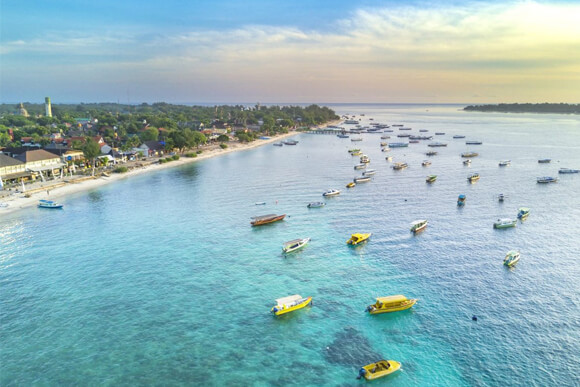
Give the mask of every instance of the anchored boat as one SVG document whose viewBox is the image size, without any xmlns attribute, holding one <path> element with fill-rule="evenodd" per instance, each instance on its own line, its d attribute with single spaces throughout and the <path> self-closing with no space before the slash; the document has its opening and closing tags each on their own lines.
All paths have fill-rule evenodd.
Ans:
<svg viewBox="0 0 580 387">
<path fill-rule="evenodd" d="M 330 196 L 334 196 L 339 195 L 341 191 L 336 189 L 330 189 L 328 190 L 322 194 L 322 195 L 326 197 Z"/>
<path fill-rule="evenodd" d="M 530 212 L 530 209 L 525 207 L 522 207 L 518 209 L 517 219 L 518 218 L 522 220 L 523 220 L 527 218 Z"/>
<path fill-rule="evenodd" d="M 311 239 L 309 238 L 303 238 L 301 239 L 297 239 L 289 241 L 284 243 L 282 248 L 284 253 L 289 253 L 297 250 L 303 248 L 307 244 L 309 243 Z"/>
<path fill-rule="evenodd" d="M 401 368 L 401 363 L 394 360 L 378 360 L 380 361 L 363 366 L 359 371 L 359 375 L 357 378 L 359 379 L 363 377 L 367 380 L 372 380 L 384 377 L 397 371 Z"/>
<path fill-rule="evenodd" d="M 504 265 L 509 266 L 507 267 L 512 267 L 518 262 L 520 258 L 520 254 L 518 251 L 512 250 L 507 253 L 504 259 Z"/>
<path fill-rule="evenodd" d="M 376 302 L 366 307 L 366 311 L 370 314 L 376 314 L 387 313 L 405 310 L 411 308 L 419 299 L 409 299 L 403 295 L 391 295 L 393 296 L 380 297 L 376 298 Z"/>
<path fill-rule="evenodd" d="M 496 229 L 501 229 L 515 227 L 517 223 L 517 219 L 505 218 L 501 218 L 503 219 L 499 219 L 495 222 L 494 223 L 493 227 Z"/>
<path fill-rule="evenodd" d="M 277 316 L 291 312 L 303 308 L 311 303 L 313 297 L 304 298 L 297 294 L 295 295 L 289 296 L 281 298 L 275 300 L 277 304 L 270 310 L 273 314 Z"/>
<path fill-rule="evenodd" d="M 54 201 L 46 200 L 39 200 L 38 207 L 41 208 L 59 209 L 63 208 L 63 205 Z"/>
<path fill-rule="evenodd" d="M 461 207 L 465 205 L 466 195 L 462 194 L 458 195 L 457 206 Z"/>
<path fill-rule="evenodd" d="M 427 220 L 416 220 L 418 221 L 414 221 L 411 225 L 410 231 L 416 234 L 417 233 L 424 230 L 427 226 L 428 222 Z"/>
<path fill-rule="evenodd" d="M 371 237 L 372 233 L 356 233 L 351 235 L 351 237 L 346 243 L 350 245 L 357 245 L 366 241 Z"/>
<path fill-rule="evenodd" d="M 264 225 L 282 220 L 285 218 L 286 214 L 279 215 L 275 214 L 267 214 L 269 215 L 265 215 L 254 217 L 252 217 L 251 225 L 254 226 Z"/>
<path fill-rule="evenodd" d="M 437 175 L 428 175 L 426 179 L 427 184 L 428 183 L 432 183 L 436 181 L 437 177 Z"/>
<path fill-rule="evenodd" d="M 327 204 L 324 202 L 312 202 L 307 205 L 308 208 L 319 208 L 324 206 Z"/>
</svg>

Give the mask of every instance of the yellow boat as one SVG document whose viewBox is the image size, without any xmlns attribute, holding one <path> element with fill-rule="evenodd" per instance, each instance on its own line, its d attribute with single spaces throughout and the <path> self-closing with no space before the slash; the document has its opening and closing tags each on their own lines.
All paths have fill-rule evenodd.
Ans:
<svg viewBox="0 0 580 387">
<path fill-rule="evenodd" d="M 357 245 L 369 239 L 372 234 L 373 233 L 356 233 L 351 235 L 351 237 L 346 243 L 350 245 Z"/>
<path fill-rule="evenodd" d="M 376 299 L 376 303 L 368 306 L 366 310 L 371 314 L 378 314 L 383 313 L 394 312 L 408 309 L 412 307 L 417 301 L 417 299 L 408 299 L 402 295 L 394 295 L 392 296 L 380 297 Z"/>
<path fill-rule="evenodd" d="M 358 378 L 364 377 L 367 380 L 372 380 L 384 377 L 397 371 L 401 368 L 401 363 L 393 360 L 379 360 L 379 361 L 364 366 L 359 370 L 359 374 Z"/>
<path fill-rule="evenodd" d="M 349 183 L 345 186 L 348 188 L 352 188 L 356 186 L 356 183 L 352 182 Z"/>
<path fill-rule="evenodd" d="M 284 314 L 303 308 L 311 303 L 312 297 L 303 298 L 302 296 L 298 295 L 293 295 L 285 297 L 274 300 L 278 303 L 270 311 L 276 315 L 276 316 Z"/>
</svg>

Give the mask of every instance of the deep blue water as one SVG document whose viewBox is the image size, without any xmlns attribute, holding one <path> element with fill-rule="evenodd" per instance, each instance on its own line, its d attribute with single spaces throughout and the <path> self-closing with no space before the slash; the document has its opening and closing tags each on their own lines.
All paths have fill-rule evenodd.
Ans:
<svg viewBox="0 0 580 387">
<path fill-rule="evenodd" d="M 580 279 L 579 258 L 580 175 L 557 175 L 559 167 L 580 168 L 580 119 L 575 116 L 519 114 L 467 113 L 452 105 L 335 105 L 338 114 L 364 114 L 363 122 L 401 123 L 418 130 L 447 133 L 435 139 L 449 144 L 444 148 L 428 148 L 425 141 L 389 152 L 396 161 L 406 161 L 410 167 L 396 172 L 380 150 L 380 134 L 364 134 L 362 143 L 327 135 L 297 134 L 298 146 L 265 146 L 137 177 L 63 199 L 64 211 L 29 209 L 0 218 L 0 385 L 301 385 L 354 386 L 365 382 L 355 380 L 359 366 L 383 358 L 402 361 L 402 371 L 372 385 L 415 386 L 574 386 L 580 384 Z M 420 300 L 412 310 L 371 317 L 363 312 L 375 297 L 400 293 Z M 277 319 L 269 314 L 275 298 L 297 293 L 313 297 L 313 306 Z M 377 172 L 372 181 L 348 190 L 343 186 L 359 173 L 352 168 L 359 160 L 346 152 L 353 147 L 363 148 Z M 513 229 L 493 230 L 493 221 L 500 217 L 514 217 L 521 206 L 531 207 L 530 217 Z M 269 213 L 287 213 L 285 221 L 257 228 L 250 227 L 250 217 Z M 285 257 L 281 253 L 282 242 L 308 236 L 313 240 L 304 250 Z M 352 249 L 344 243 L 353 232 L 373 232 L 370 242 Z M 520 249 L 521 262 L 511 271 L 501 264 L 506 251 Z M 411 221 L 423 218 L 430 220 L 427 230 L 415 237 L 408 232 Z M 469 150 L 480 152 L 470 167 L 463 166 L 460 153 Z M 537 185 L 536 176 L 559 176 L 557 184 Z M 321 193 L 330 187 L 344 190 L 339 197 L 323 199 Z M 427 150 L 437 150 L 430 167 L 420 166 Z M 466 208 L 457 209 L 456 200 L 459 193 L 467 194 Z M 325 208 L 307 209 L 307 202 L 326 200 Z M 469 185 L 466 176 L 479 171 L 481 180 Z M 430 186 L 424 182 L 427 174 L 438 174 L 438 180 Z M 511 159 L 512 166 L 499 168 L 499 160 Z M 496 200 L 498 192 L 509 196 L 503 204 Z M 484 145 L 466 146 L 469 140 L 482 140 Z M 538 158 L 552 158 L 552 164 L 538 164 Z M 465 134 L 467 139 L 451 139 L 454 134 Z"/>
</svg>

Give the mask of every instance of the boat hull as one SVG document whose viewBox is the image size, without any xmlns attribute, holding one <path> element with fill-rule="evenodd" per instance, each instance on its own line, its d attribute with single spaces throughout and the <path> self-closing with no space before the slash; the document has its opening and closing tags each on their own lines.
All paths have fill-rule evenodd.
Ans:
<svg viewBox="0 0 580 387">
<path fill-rule="evenodd" d="M 371 315 L 372 315 L 395 312 L 399 311 L 406 310 L 414 306 L 417 301 L 417 299 L 410 299 L 405 302 L 395 306 L 385 306 L 381 308 L 377 308 L 373 306 L 375 305 L 370 305 L 367 309 Z"/>
<path fill-rule="evenodd" d="M 279 310 L 275 307 L 272 308 L 272 312 L 275 316 L 279 316 L 285 314 L 301 309 L 309 305 L 312 301 L 312 297 L 308 297 L 302 302 L 298 304 L 291 307 Z"/>
<path fill-rule="evenodd" d="M 251 225 L 252 227 L 257 226 L 268 224 L 283 220 L 284 219 L 286 215 L 284 214 L 282 215 L 281 215 L 273 217 L 266 219 L 257 219 L 251 222 Z"/>
<path fill-rule="evenodd" d="M 389 375 L 397 371 L 401 368 L 401 363 L 393 360 L 380 360 L 380 361 L 363 366 L 359 372 L 359 375 L 364 377 L 367 380 L 372 380 L 381 378 Z"/>
</svg>

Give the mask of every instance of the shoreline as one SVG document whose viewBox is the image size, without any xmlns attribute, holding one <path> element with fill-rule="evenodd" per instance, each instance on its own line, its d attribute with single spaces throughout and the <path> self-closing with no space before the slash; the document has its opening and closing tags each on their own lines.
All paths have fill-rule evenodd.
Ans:
<svg viewBox="0 0 580 387">
<path fill-rule="evenodd" d="M 157 157 L 154 162 L 141 166 L 137 166 L 124 173 L 110 173 L 110 177 L 102 176 L 81 176 L 71 179 L 61 179 L 40 183 L 38 187 L 28 188 L 26 192 L 16 192 L 2 199 L 1 203 L 6 203 L 8 207 L 0 207 L 0 214 L 4 215 L 37 205 L 40 199 L 54 200 L 81 192 L 98 188 L 118 181 L 147 173 L 180 166 L 235 152 L 252 149 L 263 145 L 270 144 L 301 133 L 302 132 L 291 132 L 274 136 L 269 139 L 257 139 L 250 143 L 229 143 L 227 149 L 222 149 L 218 146 L 213 149 L 206 149 L 195 158 L 181 156 L 178 160 L 160 164 Z M 142 161 L 144 165 L 148 161 Z"/>
<path fill-rule="evenodd" d="M 53 200 L 104 186 L 120 180 L 168 168 L 172 168 L 231 153 L 252 149 L 279 141 L 303 133 L 295 131 L 291 132 L 272 136 L 268 139 L 257 139 L 249 143 L 243 143 L 235 142 L 227 144 L 228 148 L 222 149 L 217 145 L 211 149 L 201 149 L 204 151 L 195 158 L 190 158 L 182 156 L 177 160 L 162 164 L 158 162 L 159 158 L 149 164 L 142 166 L 137 166 L 124 173 L 110 173 L 110 176 L 79 176 L 75 178 L 66 178 L 31 184 L 26 192 L 14 192 L 0 199 L 0 204 L 8 205 L 0 208 L 0 214 L 5 215 L 16 212 L 22 209 L 29 208 L 37 205 L 39 200 Z M 341 121 L 331 121 L 319 126 L 323 128 Z M 140 163 L 147 163 L 146 160 Z"/>
</svg>

